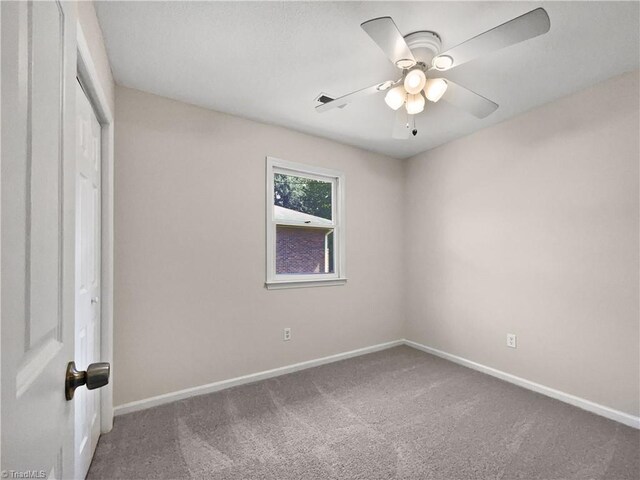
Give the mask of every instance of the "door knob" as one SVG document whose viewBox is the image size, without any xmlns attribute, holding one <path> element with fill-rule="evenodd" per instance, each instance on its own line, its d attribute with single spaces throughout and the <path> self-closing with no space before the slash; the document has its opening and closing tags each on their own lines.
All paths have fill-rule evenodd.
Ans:
<svg viewBox="0 0 640 480">
<path fill-rule="evenodd" d="M 91 304 L 98 304 L 99 302 L 99 297 L 95 296 L 97 297 L 92 297 L 91 300 Z"/>
<path fill-rule="evenodd" d="M 85 384 L 88 390 L 92 390 L 108 384 L 110 373 L 110 364 L 106 362 L 93 363 L 88 366 L 86 371 L 77 371 L 74 361 L 68 363 L 65 378 L 65 395 L 67 400 L 72 400 L 74 395 L 75 389 Z"/>
</svg>

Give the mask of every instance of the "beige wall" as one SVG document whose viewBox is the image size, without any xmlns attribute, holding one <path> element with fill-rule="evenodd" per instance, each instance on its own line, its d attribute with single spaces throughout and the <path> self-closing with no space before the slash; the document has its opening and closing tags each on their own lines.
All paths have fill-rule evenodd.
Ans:
<svg viewBox="0 0 640 480">
<path fill-rule="evenodd" d="M 639 387 L 638 172 L 639 155 L 638 71 L 611 80 L 406 161 L 395 160 L 325 140 L 207 110 L 123 87 L 116 88 L 115 405 L 404 337 L 634 415 L 639 415 Z M 347 253 L 349 282 L 346 286 L 274 291 L 264 290 L 264 192 L 266 155 L 345 171 L 347 178 Z M 518 334 L 518 349 L 505 346 L 507 332 Z M 293 328 L 293 341 L 282 342 L 282 327 Z"/>
<path fill-rule="evenodd" d="M 84 34 L 102 87 L 105 93 L 111 112 L 114 112 L 114 83 L 101 29 L 97 17 L 94 6 L 92 1 L 76 1 L 78 20 Z"/>
<path fill-rule="evenodd" d="M 116 87 L 115 270 L 114 383 L 115 405 L 401 338 L 403 319 L 402 209 L 403 165 L 400 161 L 314 137 L 184 104 L 135 90 Z M 346 174 L 347 260 L 348 283 L 344 286 L 269 291 L 264 288 L 265 274 L 265 155 L 340 170 Z M 292 327 L 293 340 L 282 342 L 282 327 Z"/>
<path fill-rule="evenodd" d="M 639 90 L 638 71 L 615 78 L 594 87 L 410 159 L 406 165 L 406 237 L 407 338 L 634 415 L 639 415 L 639 242 Z M 506 332 L 518 334 L 518 349 L 506 348 Z"/>
</svg>

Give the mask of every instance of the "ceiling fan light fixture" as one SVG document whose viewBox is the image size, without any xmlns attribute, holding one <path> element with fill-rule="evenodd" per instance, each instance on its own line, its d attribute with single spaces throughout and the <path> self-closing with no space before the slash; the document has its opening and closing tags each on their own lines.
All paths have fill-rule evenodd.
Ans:
<svg viewBox="0 0 640 480">
<path fill-rule="evenodd" d="M 425 105 L 425 100 L 423 96 L 419 93 L 417 94 L 410 94 L 407 96 L 406 109 L 408 114 L 413 115 L 421 113 L 424 109 Z"/>
<path fill-rule="evenodd" d="M 425 95 L 427 99 L 434 103 L 441 99 L 447 89 L 448 85 L 444 79 L 440 78 L 434 79 L 428 79 L 424 88 Z"/>
<path fill-rule="evenodd" d="M 385 102 L 390 108 L 394 110 L 398 110 L 405 102 L 406 92 L 402 86 L 397 86 L 397 87 L 390 89 L 387 93 L 385 97 Z"/>
<path fill-rule="evenodd" d="M 432 64 L 434 68 L 441 71 L 449 69 L 453 64 L 453 58 L 447 55 L 440 55 L 442 56 L 437 56 L 433 58 Z"/>
<path fill-rule="evenodd" d="M 400 68 L 401 69 L 405 69 L 413 67 L 416 63 L 415 60 L 411 59 L 400 59 L 395 62 L 396 67 Z"/>
<path fill-rule="evenodd" d="M 406 91 L 410 94 L 418 94 L 425 86 L 426 82 L 426 78 L 425 74 L 423 70 L 419 68 L 416 68 L 407 73 L 404 79 L 404 87 Z"/>
</svg>

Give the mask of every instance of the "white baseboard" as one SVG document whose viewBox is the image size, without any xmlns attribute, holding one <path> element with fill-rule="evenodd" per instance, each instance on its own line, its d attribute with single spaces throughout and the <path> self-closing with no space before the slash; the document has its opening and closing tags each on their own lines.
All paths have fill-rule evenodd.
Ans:
<svg viewBox="0 0 640 480">
<path fill-rule="evenodd" d="M 186 398 L 210 393 L 233 387 L 283 375 L 310 368 L 346 359 L 402 345 L 411 347 L 495 377 L 508 382 L 564 402 L 593 413 L 635 428 L 640 430 L 640 418 L 537 383 L 522 378 L 422 344 L 409 340 L 403 339 L 371 346 L 278 368 L 190 388 L 120 405 L 114 408 L 114 415 L 120 415 L 146 409 Z"/>
<path fill-rule="evenodd" d="M 210 393 L 236 386 L 255 382 L 338 361 L 390 348 L 405 344 L 402 339 L 362 348 L 321 358 L 247 375 L 160 395 L 124 404 L 114 408 L 114 415 L 121 415 L 153 407 L 191 397 Z"/>
<path fill-rule="evenodd" d="M 403 340 L 404 344 L 411 347 L 492 376 L 527 389 L 564 402 L 593 413 L 621 423 L 635 428 L 640 430 L 640 417 L 634 416 L 552 388 L 513 375 L 472 361 L 449 353 L 408 340 Z"/>
</svg>

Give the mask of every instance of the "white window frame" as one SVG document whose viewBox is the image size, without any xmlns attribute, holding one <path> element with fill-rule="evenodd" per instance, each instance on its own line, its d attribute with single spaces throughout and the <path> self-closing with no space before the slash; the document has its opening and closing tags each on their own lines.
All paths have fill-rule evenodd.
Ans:
<svg viewBox="0 0 640 480">
<path fill-rule="evenodd" d="M 283 160 L 267 156 L 266 161 L 266 279 L 265 286 L 269 289 L 276 289 L 321 286 L 342 285 L 346 283 L 345 248 L 345 177 L 342 172 Z M 281 225 L 313 227 L 313 224 L 297 221 L 290 221 L 276 220 L 273 206 L 274 174 L 283 174 L 297 176 L 332 183 L 332 228 L 334 232 L 334 272 L 323 274 L 300 274 L 290 275 L 276 274 L 276 226 Z M 317 228 L 327 228 L 327 224 L 317 224 Z"/>
</svg>

